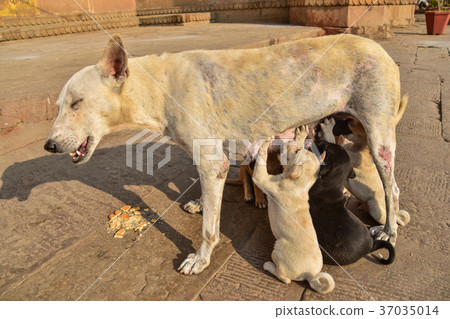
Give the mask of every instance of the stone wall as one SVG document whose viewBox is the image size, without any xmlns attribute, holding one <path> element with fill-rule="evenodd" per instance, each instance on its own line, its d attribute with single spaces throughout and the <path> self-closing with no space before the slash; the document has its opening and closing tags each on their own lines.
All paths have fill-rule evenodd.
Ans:
<svg viewBox="0 0 450 319">
<path fill-rule="evenodd" d="M 351 26 L 350 33 L 371 33 L 381 31 L 388 31 L 391 25 L 405 25 L 414 23 L 414 18 L 415 0 L 309 0 L 290 0 L 288 4 L 290 12 L 290 23 L 293 24 L 324 27 L 328 33 L 337 33 Z"/>
<path fill-rule="evenodd" d="M 0 17 L 11 17 L 34 16 L 61 15 L 75 14 L 84 12 L 77 4 L 76 2 L 69 0 L 0 0 Z M 90 13 L 103 13 L 129 11 L 135 11 L 136 7 L 136 3 L 135 0 L 76 0 L 84 9 Z"/>
<path fill-rule="evenodd" d="M 205 23 L 209 21 L 229 23 L 264 23 L 293 24 L 323 27 L 329 33 L 339 33 L 352 25 L 351 33 L 370 33 L 374 31 L 387 31 L 391 25 L 406 25 L 414 22 L 414 8 L 415 0 L 377 0 L 371 8 L 372 0 L 211 0 L 77 0 L 82 7 L 106 28 L 112 28 L 145 24 L 175 24 L 183 25 L 190 20 Z M 98 27 L 73 0 L 0 0 L 0 41 L 87 31 L 99 29 Z M 179 14 L 209 13 L 210 19 L 206 19 L 202 16 L 194 20 Z"/>
</svg>

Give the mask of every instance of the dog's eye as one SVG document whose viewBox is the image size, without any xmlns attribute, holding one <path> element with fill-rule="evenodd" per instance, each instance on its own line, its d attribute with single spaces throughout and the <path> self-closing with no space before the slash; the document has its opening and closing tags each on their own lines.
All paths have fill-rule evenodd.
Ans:
<svg viewBox="0 0 450 319">
<path fill-rule="evenodd" d="M 83 99 L 79 99 L 75 101 L 71 104 L 71 108 L 75 110 L 79 109 L 78 108 L 78 104 L 83 101 Z"/>
</svg>

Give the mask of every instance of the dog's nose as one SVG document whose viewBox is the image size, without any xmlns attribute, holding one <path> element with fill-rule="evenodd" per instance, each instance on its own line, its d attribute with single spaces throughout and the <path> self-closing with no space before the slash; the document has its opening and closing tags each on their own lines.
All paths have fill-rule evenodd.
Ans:
<svg viewBox="0 0 450 319">
<path fill-rule="evenodd" d="M 50 152 L 55 153 L 57 152 L 57 144 L 54 140 L 50 139 L 45 143 L 44 148 L 44 149 Z"/>
</svg>

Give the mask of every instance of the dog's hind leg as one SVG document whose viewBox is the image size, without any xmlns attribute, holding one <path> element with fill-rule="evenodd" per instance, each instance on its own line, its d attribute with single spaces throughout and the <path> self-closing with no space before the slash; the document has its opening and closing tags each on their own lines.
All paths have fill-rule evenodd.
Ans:
<svg viewBox="0 0 450 319">
<path fill-rule="evenodd" d="M 220 231 L 219 227 L 220 221 L 220 211 L 224 186 L 229 167 L 228 159 L 222 153 L 222 160 L 207 160 L 203 158 L 198 168 L 200 178 L 202 193 L 203 218 L 202 225 L 202 242 L 200 247 L 197 252 L 189 255 L 182 263 L 179 268 L 180 272 L 186 274 L 199 274 L 209 265 L 211 253 L 219 241 Z"/>
<path fill-rule="evenodd" d="M 275 276 L 281 281 L 286 284 L 290 284 L 291 283 L 291 279 L 282 274 L 282 273 L 273 262 L 269 261 L 268 261 L 263 264 L 263 269 L 271 273 Z"/>
<path fill-rule="evenodd" d="M 399 206 L 398 205 L 398 189 L 396 186 L 394 175 L 394 166 L 396 144 L 395 137 L 395 124 L 392 119 L 385 118 L 385 123 L 380 123 L 374 120 L 374 123 L 366 124 L 365 127 L 368 137 L 368 142 L 371 153 L 382 182 L 385 193 L 386 213 L 386 223 L 383 229 L 379 227 L 375 227 L 371 230 L 371 234 L 378 239 L 390 241 L 395 246 L 397 234 L 397 218 Z"/>
</svg>

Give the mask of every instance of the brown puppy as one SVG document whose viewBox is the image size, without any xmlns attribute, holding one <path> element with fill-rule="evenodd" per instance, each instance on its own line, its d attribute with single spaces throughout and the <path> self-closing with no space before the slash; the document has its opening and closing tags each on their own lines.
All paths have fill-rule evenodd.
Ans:
<svg viewBox="0 0 450 319">
<path fill-rule="evenodd" d="M 267 207 L 267 202 L 264 194 L 252 180 L 253 175 L 253 171 L 255 164 L 255 160 L 253 160 L 248 164 L 241 164 L 240 169 L 240 179 L 227 179 L 226 183 L 230 185 L 243 185 L 244 193 L 244 201 L 249 202 L 255 200 L 255 206 L 259 208 L 263 209 Z M 267 170 L 268 174 L 273 175 L 277 175 L 281 173 L 283 169 L 278 158 L 278 152 L 268 152 Z M 252 195 L 254 190 L 254 196 Z"/>
</svg>

